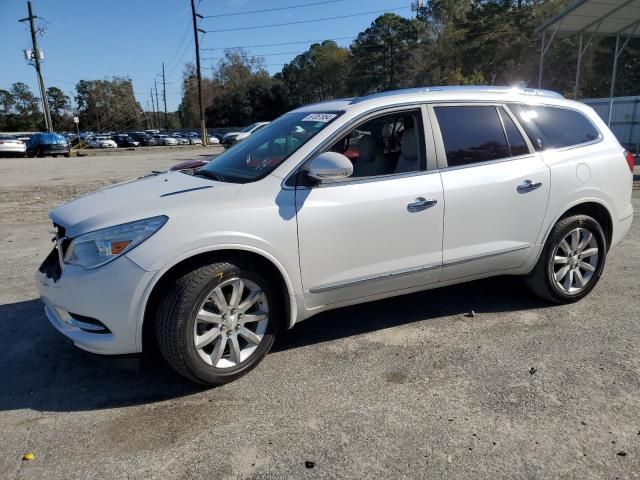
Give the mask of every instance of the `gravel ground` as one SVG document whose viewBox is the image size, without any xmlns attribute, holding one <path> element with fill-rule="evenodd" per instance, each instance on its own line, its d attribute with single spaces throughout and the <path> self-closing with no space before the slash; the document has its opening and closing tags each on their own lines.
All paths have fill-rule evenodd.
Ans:
<svg viewBox="0 0 640 480">
<path fill-rule="evenodd" d="M 640 477 L 640 271 L 640 223 L 637 218 L 628 237 L 610 255 L 602 281 L 588 298 L 572 306 L 549 306 L 531 297 L 517 279 L 492 279 L 347 308 L 314 317 L 280 336 L 273 351 L 256 370 L 234 383 L 216 389 L 201 389 L 184 381 L 156 360 L 111 362 L 91 356 L 73 347 L 48 325 L 37 297 L 33 273 L 50 248 L 48 210 L 58 204 L 97 187 L 156 169 L 164 169 L 194 152 L 169 152 L 150 155 L 0 161 L 0 405 L 0 479 L 169 478 L 202 479 L 401 478 L 523 478 L 631 479 Z M 634 191 L 634 207 L 640 212 L 640 191 Z M 25 452 L 33 452 L 34 460 L 22 461 Z"/>
</svg>

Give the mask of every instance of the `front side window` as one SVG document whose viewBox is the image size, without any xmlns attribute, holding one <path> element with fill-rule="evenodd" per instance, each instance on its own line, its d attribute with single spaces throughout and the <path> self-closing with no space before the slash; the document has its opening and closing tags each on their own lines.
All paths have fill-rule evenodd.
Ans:
<svg viewBox="0 0 640 480">
<path fill-rule="evenodd" d="M 446 106 L 442 107 L 434 107 L 435 112 L 442 136 L 445 149 L 448 166 L 452 167 L 506 158 L 510 156 L 509 148 L 497 109 L 493 106 Z"/>
<path fill-rule="evenodd" d="M 565 108 L 522 105 L 509 106 L 516 114 L 521 124 L 537 150 L 542 150 L 550 148 L 562 148 L 590 142 L 600 138 L 600 133 L 593 124 L 585 115 L 578 111 Z"/>
<path fill-rule="evenodd" d="M 252 134 L 247 138 L 211 161 L 204 167 L 197 171 L 204 176 L 211 176 L 223 181 L 238 183 L 245 183 L 255 181 L 266 176 L 302 146 L 341 115 L 342 112 L 289 112 Z"/>
<path fill-rule="evenodd" d="M 369 120 L 353 129 L 345 136 L 330 146 L 328 150 L 344 154 L 353 164 L 353 173 L 349 178 L 362 178 L 413 172 L 421 170 L 424 163 L 424 143 L 422 136 L 421 112 L 417 110 L 413 110 L 383 115 Z"/>
</svg>

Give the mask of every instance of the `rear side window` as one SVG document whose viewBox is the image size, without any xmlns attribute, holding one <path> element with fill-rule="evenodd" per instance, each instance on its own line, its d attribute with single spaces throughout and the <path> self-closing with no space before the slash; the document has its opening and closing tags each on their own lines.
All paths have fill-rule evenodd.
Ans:
<svg viewBox="0 0 640 480">
<path fill-rule="evenodd" d="M 590 142 L 600 138 L 600 133 L 589 119 L 579 111 L 563 108 L 520 105 L 509 106 L 516 114 L 527 134 L 538 151 L 550 148 L 562 148 Z"/>
<path fill-rule="evenodd" d="M 435 114 L 440 128 L 446 153 L 447 161 L 449 167 L 459 166 L 509 157 L 509 148 L 502 125 L 496 108 L 492 106 L 447 106 L 445 107 L 434 107 Z"/>
</svg>

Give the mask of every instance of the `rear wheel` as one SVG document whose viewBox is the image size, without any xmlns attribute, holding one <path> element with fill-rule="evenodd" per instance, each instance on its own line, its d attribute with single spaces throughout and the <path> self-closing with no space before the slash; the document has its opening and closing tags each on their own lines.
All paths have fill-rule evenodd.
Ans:
<svg viewBox="0 0 640 480">
<path fill-rule="evenodd" d="M 262 275 L 249 266 L 229 263 L 215 263 L 201 266 L 181 276 L 165 294 L 158 311 L 156 335 L 160 350 L 165 359 L 177 372 L 198 383 L 213 385 L 227 383 L 240 377 L 256 366 L 269 351 L 275 339 L 280 318 L 279 298 Z"/>
<path fill-rule="evenodd" d="M 596 286 L 604 267 L 607 250 L 606 239 L 602 228 L 596 220 L 586 215 L 575 215 L 561 220 L 556 224 L 548 238 L 537 264 L 527 279 L 527 283 L 533 292 L 543 298 L 558 303 L 569 303 L 577 301 L 587 295 Z"/>
</svg>

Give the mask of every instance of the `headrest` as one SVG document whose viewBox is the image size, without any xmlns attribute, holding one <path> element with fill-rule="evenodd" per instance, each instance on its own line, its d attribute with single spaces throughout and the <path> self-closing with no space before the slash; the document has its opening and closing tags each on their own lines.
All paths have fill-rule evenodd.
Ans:
<svg viewBox="0 0 640 480">
<path fill-rule="evenodd" d="M 372 162 L 375 157 L 377 148 L 375 139 L 370 135 L 364 135 L 360 140 L 358 146 L 359 151 L 359 155 L 358 160 Z"/>
<path fill-rule="evenodd" d="M 418 155 L 418 148 L 415 130 L 414 128 L 409 128 L 404 130 L 401 141 L 401 155 L 406 158 L 412 160 L 417 159 Z"/>
</svg>

